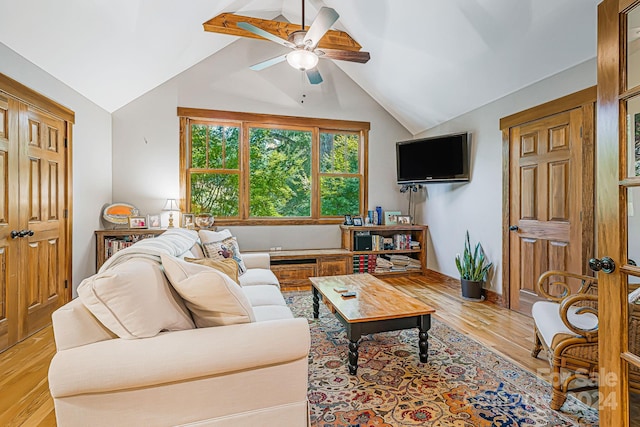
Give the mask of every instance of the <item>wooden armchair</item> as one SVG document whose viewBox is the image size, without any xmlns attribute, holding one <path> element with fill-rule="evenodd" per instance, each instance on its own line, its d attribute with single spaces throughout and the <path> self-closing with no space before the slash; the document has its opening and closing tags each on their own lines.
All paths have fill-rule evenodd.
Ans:
<svg viewBox="0 0 640 427">
<path fill-rule="evenodd" d="M 544 347 L 552 370 L 552 388 L 551 409 L 558 410 L 564 404 L 568 391 L 581 391 L 596 388 L 595 377 L 598 370 L 598 353 L 597 278 L 560 271 L 548 271 L 541 275 L 537 283 L 538 294 L 543 296 L 548 300 L 535 302 L 532 309 L 535 331 L 535 342 L 531 357 L 536 357 Z M 583 386 L 569 389 L 569 384 L 578 378 L 586 378 L 594 380 L 594 385 Z M 580 284 L 577 291 L 572 292 L 569 285 L 572 281 Z M 566 370 L 570 372 L 563 380 L 562 375 Z"/>
</svg>

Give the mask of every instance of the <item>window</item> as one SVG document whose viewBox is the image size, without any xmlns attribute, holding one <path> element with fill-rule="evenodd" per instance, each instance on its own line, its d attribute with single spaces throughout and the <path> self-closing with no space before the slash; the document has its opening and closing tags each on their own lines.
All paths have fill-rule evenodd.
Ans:
<svg viewBox="0 0 640 427">
<path fill-rule="evenodd" d="M 341 223 L 345 214 L 362 215 L 367 203 L 366 153 L 369 123 L 216 111 L 178 108 L 181 124 L 181 189 L 185 212 L 197 213 L 206 212 L 214 214 L 217 224 L 306 224 Z"/>
</svg>

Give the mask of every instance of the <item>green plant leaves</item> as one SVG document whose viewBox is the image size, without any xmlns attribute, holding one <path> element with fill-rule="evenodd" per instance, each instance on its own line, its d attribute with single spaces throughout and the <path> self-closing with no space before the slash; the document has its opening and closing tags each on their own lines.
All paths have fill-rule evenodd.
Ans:
<svg viewBox="0 0 640 427">
<path fill-rule="evenodd" d="M 484 281 L 487 273 L 492 266 L 492 263 L 487 261 L 483 248 L 479 242 L 476 245 L 472 252 L 470 240 L 468 229 L 466 235 L 463 255 L 457 254 L 455 260 L 456 266 L 463 280 Z"/>
</svg>

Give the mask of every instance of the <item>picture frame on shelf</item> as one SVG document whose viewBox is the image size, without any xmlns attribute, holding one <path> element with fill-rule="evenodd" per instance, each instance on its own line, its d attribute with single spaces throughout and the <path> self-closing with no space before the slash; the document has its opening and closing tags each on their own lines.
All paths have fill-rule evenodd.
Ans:
<svg viewBox="0 0 640 427">
<path fill-rule="evenodd" d="M 384 225 L 397 225 L 398 223 L 398 216 L 402 216 L 400 211 L 385 211 L 384 214 Z"/>
<path fill-rule="evenodd" d="M 363 218 L 360 216 L 355 216 L 357 217 L 353 217 L 353 225 L 356 226 L 363 226 Z"/>
<path fill-rule="evenodd" d="M 411 225 L 412 223 L 412 217 L 409 215 L 401 215 L 397 216 L 397 224 L 406 225 Z"/>
<path fill-rule="evenodd" d="M 148 228 L 153 229 L 160 229 L 161 227 L 161 215 L 159 214 L 150 214 L 147 216 L 147 220 Z"/>
<path fill-rule="evenodd" d="M 193 214 L 183 214 L 182 217 L 181 226 L 182 228 L 193 229 L 195 226 L 195 215 Z"/>
<path fill-rule="evenodd" d="M 129 228 L 132 229 L 147 229 L 148 227 L 147 217 L 143 216 L 129 216 L 128 219 Z"/>
<path fill-rule="evenodd" d="M 344 215 L 344 225 L 350 226 L 353 225 L 353 220 L 351 215 Z"/>
</svg>

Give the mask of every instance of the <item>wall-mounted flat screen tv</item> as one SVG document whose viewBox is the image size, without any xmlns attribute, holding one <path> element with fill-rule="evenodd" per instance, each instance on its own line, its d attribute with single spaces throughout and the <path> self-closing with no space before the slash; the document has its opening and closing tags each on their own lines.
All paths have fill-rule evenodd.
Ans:
<svg viewBox="0 0 640 427">
<path fill-rule="evenodd" d="M 460 133 L 399 142 L 396 143 L 397 170 L 397 184 L 456 182 L 469 181 L 469 155 L 470 133 Z"/>
</svg>

